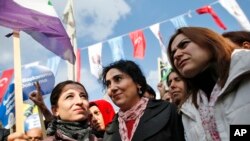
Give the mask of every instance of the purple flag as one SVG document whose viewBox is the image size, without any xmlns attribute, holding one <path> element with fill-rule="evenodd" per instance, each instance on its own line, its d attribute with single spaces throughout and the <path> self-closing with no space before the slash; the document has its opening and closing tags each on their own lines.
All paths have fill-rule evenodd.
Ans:
<svg viewBox="0 0 250 141">
<path fill-rule="evenodd" d="M 69 38 L 63 26 L 54 9 L 49 0 L 10 0 L 0 0 L 0 25 L 5 27 L 15 29 L 13 30 L 23 31 L 32 36 L 35 40 L 54 53 L 59 56 L 63 59 L 67 60 L 72 63 L 76 62 L 75 61 L 75 57 L 71 43 Z"/>
</svg>

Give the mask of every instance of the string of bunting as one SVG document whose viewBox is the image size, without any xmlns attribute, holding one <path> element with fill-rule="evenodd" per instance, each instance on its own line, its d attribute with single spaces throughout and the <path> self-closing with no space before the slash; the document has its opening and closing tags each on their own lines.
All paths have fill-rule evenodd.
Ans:
<svg viewBox="0 0 250 141">
<path fill-rule="evenodd" d="M 156 22 L 159 24 L 168 23 L 166 22 L 171 22 L 171 20 L 177 17 L 181 17 L 185 16 L 192 17 L 192 13 L 196 13 L 196 10 L 189 10 L 188 12 L 181 14 L 172 18 L 167 19 L 160 22 Z M 98 43 L 103 43 L 108 42 L 108 41 L 118 37 L 123 37 L 128 36 L 130 32 L 128 33 L 126 33 L 112 38 L 105 40 L 104 40 Z M 144 31 L 144 30 L 149 28 L 150 26 L 155 25 L 153 24 L 151 25 L 150 25 L 140 29 L 136 29 L 139 30 Z M 92 45 L 87 46 L 89 47 L 80 47 L 81 52 L 83 50 L 85 50 L 92 46 Z M 209 6 L 211 6 L 219 3 L 219 1 L 215 1 L 215 2 L 209 4 Z"/>
</svg>

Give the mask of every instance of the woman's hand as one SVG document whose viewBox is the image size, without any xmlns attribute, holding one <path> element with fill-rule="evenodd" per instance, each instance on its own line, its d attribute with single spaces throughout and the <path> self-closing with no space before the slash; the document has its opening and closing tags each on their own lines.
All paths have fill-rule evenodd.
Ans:
<svg viewBox="0 0 250 141">
<path fill-rule="evenodd" d="M 51 113 L 45 104 L 44 100 L 43 99 L 41 88 L 39 82 L 35 82 L 37 83 L 34 83 L 34 85 L 36 88 L 36 90 L 31 92 L 29 95 L 29 99 L 31 99 L 38 107 L 41 111 L 45 118 L 46 122 L 51 122 L 49 121 L 53 120 L 53 117 Z"/>
<path fill-rule="evenodd" d="M 161 98 L 164 96 L 165 92 L 165 87 L 162 81 L 158 83 L 157 88 L 160 94 Z"/>
<path fill-rule="evenodd" d="M 29 99 L 30 99 L 39 107 L 44 107 L 45 103 L 44 105 L 44 101 L 42 95 L 41 88 L 39 82 L 35 82 L 37 83 L 34 83 L 34 85 L 36 88 L 36 90 L 31 92 L 29 95 Z"/>
</svg>

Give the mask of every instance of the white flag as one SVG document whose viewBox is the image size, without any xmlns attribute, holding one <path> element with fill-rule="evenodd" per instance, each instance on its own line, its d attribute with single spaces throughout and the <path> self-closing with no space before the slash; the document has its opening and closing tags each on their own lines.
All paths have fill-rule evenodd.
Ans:
<svg viewBox="0 0 250 141">
<path fill-rule="evenodd" d="M 102 43 L 98 43 L 96 44 L 95 44 L 91 46 L 88 47 L 89 62 L 90 66 L 90 70 L 93 75 L 97 78 L 99 79 L 101 75 L 102 71 L 101 53 L 102 49 Z"/>
<path fill-rule="evenodd" d="M 160 34 L 160 28 L 159 23 L 157 23 L 155 24 L 151 26 L 150 25 L 150 29 L 155 36 L 158 40 L 160 45 L 161 51 L 162 59 L 164 63 L 169 64 L 168 58 L 166 53 L 166 49 L 164 44 L 162 40 L 162 38 Z"/>
<path fill-rule="evenodd" d="M 237 0 L 219 0 L 219 1 L 222 6 L 223 7 L 236 19 L 244 30 L 250 31 L 250 23 L 249 21 L 240 7 L 236 1 Z"/>
</svg>

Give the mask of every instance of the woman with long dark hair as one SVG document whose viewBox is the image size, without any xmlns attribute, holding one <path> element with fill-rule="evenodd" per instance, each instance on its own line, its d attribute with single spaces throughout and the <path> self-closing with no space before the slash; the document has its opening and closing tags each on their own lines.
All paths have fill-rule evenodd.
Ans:
<svg viewBox="0 0 250 141">
<path fill-rule="evenodd" d="M 182 115 L 182 119 L 187 140 L 197 141 L 208 140 L 221 141 L 219 140 L 228 141 L 229 139 L 229 126 L 233 124 L 250 124 L 250 99 L 249 95 L 250 81 L 250 50 L 244 49 L 240 49 L 224 38 L 219 34 L 209 29 L 201 27 L 182 27 L 176 31 L 176 32 L 171 38 L 168 45 L 168 53 L 170 61 L 175 71 L 187 80 L 192 85 L 187 88 L 193 92 L 181 107 Z"/>
</svg>

